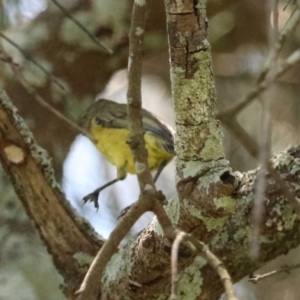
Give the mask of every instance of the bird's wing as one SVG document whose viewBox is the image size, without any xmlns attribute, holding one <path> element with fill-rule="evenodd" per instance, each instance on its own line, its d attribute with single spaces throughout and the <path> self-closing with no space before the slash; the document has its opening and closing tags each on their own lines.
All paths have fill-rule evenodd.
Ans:
<svg viewBox="0 0 300 300">
<path fill-rule="evenodd" d="M 96 117 L 95 119 L 96 123 L 104 127 L 113 128 L 128 128 L 127 112 L 126 110 L 122 111 L 116 110 L 109 110 L 105 111 L 105 114 L 101 114 L 97 116 Z"/>
<path fill-rule="evenodd" d="M 162 141 L 162 146 L 169 152 L 173 154 L 174 152 L 174 133 L 172 128 L 163 121 L 163 120 L 149 112 L 143 109 L 142 108 L 143 124 L 143 133 L 149 133 L 160 138 Z M 109 110 L 111 111 L 106 111 L 105 115 L 97 116 L 95 121 L 100 125 L 104 127 L 115 128 L 128 128 L 127 110 L 122 111 L 118 110 Z"/>
<path fill-rule="evenodd" d="M 167 151 L 173 154 L 175 154 L 174 149 L 174 132 L 172 128 L 161 119 L 160 118 L 145 110 L 142 110 L 143 118 L 143 130 L 145 133 L 147 132 L 154 135 L 159 137 L 161 140 L 162 145 L 165 149 Z"/>
</svg>

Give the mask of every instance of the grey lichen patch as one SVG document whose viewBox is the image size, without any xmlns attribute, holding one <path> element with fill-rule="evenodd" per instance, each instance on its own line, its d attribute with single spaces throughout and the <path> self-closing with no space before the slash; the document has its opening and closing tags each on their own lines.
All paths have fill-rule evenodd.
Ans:
<svg viewBox="0 0 300 300">
<path fill-rule="evenodd" d="M 226 171 L 232 171 L 228 165 L 228 160 L 223 159 L 215 161 L 207 162 L 203 162 L 195 161 L 197 162 L 190 161 L 186 162 L 177 160 L 177 168 L 182 169 L 184 178 L 193 177 L 201 177 L 198 182 L 198 189 L 201 189 L 202 193 L 206 193 L 207 195 L 211 192 L 210 189 L 216 183 L 220 182 L 220 176 Z"/>
<path fill-rule="evenodd" d="M 271 159 L 274 168 L 277 168 L 281 166 L 287 166 L 291 164 L 294 160 L 294 157 L 287 152 L 282 152 L 280 153 L 279 153 L 272 158 L 272 161 Z"/>
<path fill-rule="evenodd" d="M 163 236 L 164 234 L 162 229 L 158 221 L 156 215 L 152 220 L 148 227 L 150 231 L 151 229 L 159 236 Z"/>
<path fill-rule="evenodd" d="M 217 208 L 220 208 L 225 209 L 226 212 L 230 213 L 234 213 L 236 204 L 236 201 L 232 198 L 228 196 L 224 196 L 219 198 L 214 198 L 213 201 Z"/>
<path fill-rule="evenodd" d="M 206 227 L 207 231 L 208 231 L 217 230 L 215 231 L 221 230 L 225 223 L 227 219 L 226 217 L 217 217 L 219 218 L 206 217 L 202 216 L 202 220 L 204 223 Z"/>
<path fill-rule="evenodd" d="M 259 241 L 261 245 L 265 244 L 269 244 L 274 243 L 274 240 L 279 238 L 278 234 L 277 233 L 275 238 L 275 236 L 270 237 L 272 236 L 264 235 L 260 235 L 259 240 Z"/>
<path fill-rule="evenodd" d="M 166 207 L 166 211 L 170 219 L 174 225 L 178 224 L 180 217 L 180 203 L 178 198 L 176 197 L 171 200 Z"/>
<path fill-rule="evenodd" d="M 227 219 L 227 217 L 209 217 L 203 216 L 201 211 L 192 205 L 186 200 L 184 199 L 183 203 L 185 207 L 185 208 L 190 214 L 191 215 L 197 218 L 203 222 L 208 232 L 212 231 L 213 230 L 221 230 L 225 223 Z"/>
<path fill-rule="evenodd" d="M 135 0 L 135 3 L 139 6 L 144 6 L 146 4 L 146 0 Z"/>
<path fill-rule="evenodd" d="M 6 111 L 12 118 L 13 123 L 27 145 L 29 149 L 32 156 L 40 167 L 46 177 L 53 188 L 60 187 L 56 181 L 54 176 L 54 172 L 51 163 L 51 159 L 46 151 L 37 144 L 31 132 L 22 118 L 17 114 L 17 110 L 8 97 L 4 91 L 0 90 L 0 104 L 4 107 Z"/>
<path fill-rule="evenodd" d="M 32 156 L 35 160 L 41 167 L 44 174 L 53 189 L 57 188 L 61 189 L 59 183 L 55 180 L 54 171 L 52 165 L 52 159 L 49 155 L 47 151 L 41 147 L 34 141 L 29 146 L 31 153 Z"/>
<path fill-rule="evenodd" d="M 153 188 L 150 184 L 146 184 L 144 188 L 145 191 L 152 191 L 153 189 Z"/>
<path fill-rule="evenodd" d="M 73 257 L 81 267 L 83 267 L 88 268 L 94 259 L 95 258 L 91 256 L 86 253 L 82 252 L 76 252 L 73 256 Z"/>
<path fill-rule="evenodd" d="M 143 34 L 144 33 L 144 29 L 140 27 L 136 27 L 135 30 L 135 35 L 139 36 Z"/>
<path fill-rule="evenodd" d="M 219 247 L 223 245 L 228 242 L 229 236 L 227 232 L 224 231 L 217 235 L 214 235 L 214 236 L 211 242 L 210 241 L 210 246 L 214 247 L 216 245 Z"/>
<path fill-rule="evenodd" d="M 197 256 L 192 264 L 179 274 L 179 280 L 178 293 L 179 299 L 188 299 L 190 300 L 197 299 L 201 293 L 203 280 L 201 270 L 201 268 L 207 264 L 207 261 L 203 258 L 199 256 Z"/>
<path fill-rule="evenodd" d="M 135 237 L 134 237 L 126 243 L 126 245 L 118 252 L 112 256 L 106 267 L 105 272 L 102 278 L 102 282 L 105 287 L 106 284 L 109 291 L 109 287 L 110 283 L 115 281 L 123 277 L 126 278 L 131 275 L 131 271 L 133 264 L 133 249 L 135 249 L 137 241 Z"/>
<path fill-rule="evenodd" d="M 212 74 L 211 70 L 207 66 L 211 65 L 210 56 L 210 51 L 201 51 L 191 55 L 190 59 L 193 63 L 194 72 L 192 78 L 187 78 L 188 69 L 183 72 L 184 66 L 176 66 L 171 68 L 171 77 L 173 93 L 174 105 L 175 105 L 176 119 L 177 124 L 184 124 L 197 125 L 202 123 L 206 123 L 211 119 L 214 112 L 214 108 L 216 96 Z"/>
<path fill-rule="evenodd" d="M 229 162 L 225 159 L 221 159 L 219 160 L 215 160 L 206 162 L 196 161 L 188 160 L 190 161 L 183 161 L 177 160 L 178 165 L 182 171 L 184 176 L 184 178 L 191 177 L 189 176 L 194 177 L 198 176 L 199 177 L 213 170 L 216 175 L 214 183 L 215 182 L 220 181 L 219 176 L 222 173 L 218 174 L 220 169 L 223 172 L 227 170 L 228 168 Z"/>
<path fill-rule="evenodd" d="M 135 170 L 137 174 L 140 174 L 145 171 L 146 167 L 144 163 L 135 162 Z"/>
<path fill-rule="evenodd" d="M 201 17 L 206 19 L 207 17 L 205 16 L 207 16 L 206 12 L 207 2 L 206 0 L 204 1 L 197 1 L 197 3 L 195 7 L 195 8 L 199 9 L 201 13 Z"/>
<path fill-rule="evenodd" d="M 209 123 L 201 124 L 193 126 L 177 124 L 177 133 L 175 141 L 175 147 L 177 155 L 180 159 L 189 160 L 198 160 L 205 161 L 216 160 L 220 159 L 224 157 L 224 151 L 222 143 L 222 132 L 218 121 L 211 120 Z"/>
<path fill-rule="evenodd" d="M 299 158 L 295 158 L 297 159 L 294 159 L 294 162 L 290 171 L 291 176 L 292 175 L 296 175 L 298 173 L 299 175 L 300 171 L 300 167 Z"/>
<path fill-rule="evenodd" d="M 283 227 L 285 230 L 289 230 L 293 229 L 295 225 L 295 221 L 297 221 L 297 214 L 292 212 L 290 205 L 285 205 L 283 209 L 282 219 L 283 221 Z"/>
<path fill-rule="evenodd" d="M 236 230 L 233 236 L 234 241 L 238 243 L 243 244 L 245 240 L 248 236 L 249 232 L 249 228 L 248 227 L 242 228 L 242 227 L 238 229 L 237 228 L 237 232 Z"/>
<path fill-rule="evenodd" d="M 181 76 L 185 74 L 186 73 L 186 69 L 181 67 L 176 67 L 172 69 L 173 72 L 171 73 L 175 76 Z"/>
<path fill-rule="evenodd" d="M 169 294 L 160 293 L 156 299 L 159 300 L 169 300 L 170 298 L 170 294 L 168 293 Z"/>
<path fill-rule="evenodd" d="M 282 214 L 282 204 L 280 203 L 276 203 L 272 206 L 271 211 L 271 212 L 275 212 L 277 216 L 281 216 Z"/>
<path fill-rule="evenodd" d="M 204 147 L 201 151 L 201 159 L 205 161 L 216 159 L 218 159 L 224 157 L 224 150 L 222 142 L 223 133 L 222 132 L 219 121 L 212 120 L 209 124 L 208 122 L 209 130 L 209 135 L 205 137 Z"/>
</svg>

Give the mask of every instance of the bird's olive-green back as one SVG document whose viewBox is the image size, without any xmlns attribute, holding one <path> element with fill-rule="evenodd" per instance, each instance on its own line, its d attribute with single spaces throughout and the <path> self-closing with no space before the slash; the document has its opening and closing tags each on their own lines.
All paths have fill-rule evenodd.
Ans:
<svg viewBox="0 0 300 300">
<path fill-rule="evenodd" d="M 128 128 L 127 105 L 118 103 L 108 100 L 104 99 L 100 99 L 92 104 L 86 111 L 81 119 L 80 124 L 85 130 L 89 131 L 89 126 L 93 118 L 95 121 L 99 126 L 109 128 Z M 143 124 L 143 129 L 144 133 L 148 132 L 160 138 L 164 141 L 164 148 L 170 153 L 174 154 L 174 134 L 173 129 L 157 116 L 146 110 L 142 108 Z"/>
</svg>

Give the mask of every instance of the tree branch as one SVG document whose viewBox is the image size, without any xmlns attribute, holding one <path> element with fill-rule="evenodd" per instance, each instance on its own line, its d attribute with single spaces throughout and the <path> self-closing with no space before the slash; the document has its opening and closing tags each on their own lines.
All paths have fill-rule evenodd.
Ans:
<svg viewBox="0 0 300 300">
<path fill-rule="evenodd" d="M 51 0 L 64 14 L 78 26 L 91 40 L 104 49 L 110 54 L 113 54 L 113 50 L 106 45 L 102 42 L 95 36 L 84 26 L 75 18 L 57 1 L 55 0 Z"/>
<path fill-rule="evenodd" d="M 205 259 L 216 272 L 219 276 L 224 286 L 227 297 L 228 300 L 237 300 L 235 295 L 233 286 L 231 278 L 228 272 L 221 261 L 209 250 L 208 246 L 199 241 L 192 236 L 181 231 L 177 232 L 177 236 L 173 244 L 172 249 L 171 261 L 172 271 L 172 289 L 170 300 L 174 300 L 178 299 L 177 296 L 177 288 L 178 280 L 177 267 L 179 250 L 180 244 L 184 241 L 189 242 L 195 247 L 193 248 L 190 244 L 190 248 Z M 185 245 L 189 245 L 186 242 Z"/>
<path fill-rule="evenodd" d="M 79 290 L 77 291 L 78 299 L 90 300 L 97 299 L 100 292 L 100 287 L 99 278 L 101 278 L 105 267 L 113 255 L 118 249 L 120 243 L 139 217 L 147 211 L 154 210 L 155 202 L 160 202 L 156 196 L 156 191 L 148 165 L 147 159 L 148 155 L 145 147 L 141 109 L 141 74 L 144 45 L 143 43 L 145 27 L 146 5 L 147 1 L 135 1 L 133 8 L 131 27 L 129 37 L 129 49 L 128 76 L 128 90 L 127 94 L 128 104 L 128 118 L 130 135 L 129 142 L 134 158 L 136 172 L 140 186 L 140 195 L 139 199 L 129 210 L 119 222 L 107 241 L 95 258 Z"/>
<path fill-rule="evenodd" d="M 45 151 L 37 145 L 31 133 L 22 119 L 17 113 L 17 110 L 3 91 L 0 91 L 0 160 L 27 212 L 27 213 L 34 222 L 49 252 L 52 256 L 57 269 L 64 276 L 69 292 L 75 290 L 80 280 L 86 267 L 81 268 L 80 262 L 75 256 L 80 252 L 85 253 L 86 257 L 94 255 L 102 243 L 98 238 L 87 222 L 77 216 L 69 205 L 54 178 L 50 159 Z"/>
</svg>

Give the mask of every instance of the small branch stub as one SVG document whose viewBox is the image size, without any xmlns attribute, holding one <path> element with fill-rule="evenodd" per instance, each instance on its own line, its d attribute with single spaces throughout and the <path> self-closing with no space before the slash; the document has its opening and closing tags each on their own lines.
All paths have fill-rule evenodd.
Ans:
<svg viewBox="0 0 300 300">
<path fill-rule="evenodd" d="M 15 145 L 11 144 L 11 145 L 4 147 L 3 152 L 6 156 L 7 161 L 10 163 L 16 164 L 20 164 L 24 162 L 25 158 L 25 153 L 23 149 Z"/>
</svg>

